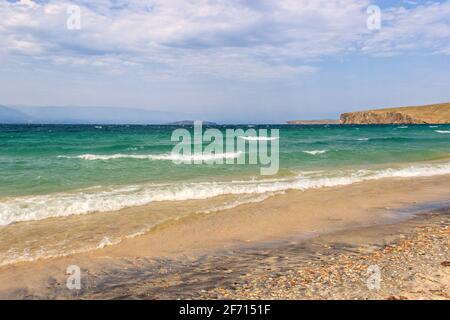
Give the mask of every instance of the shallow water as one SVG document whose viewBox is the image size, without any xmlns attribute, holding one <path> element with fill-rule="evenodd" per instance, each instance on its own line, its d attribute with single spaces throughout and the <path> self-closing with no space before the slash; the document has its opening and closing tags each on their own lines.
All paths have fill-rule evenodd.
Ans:
<svg viewBox="0 0 450 320">
<path fill-rule="evenodd" d="M 175 143 L 170 140 L 174 126 L 140 126 L 2 125 L 0 129 L 0 264 L 98 249 L 144 234 L 166 223 L 198 214 L 209 214 L 248 203 L 258 202 L 290 190 L 305 190 L 344 186 L 362 182 L 391 178 L 429 177 L 450 174 L 450 125 L 430 126 L 426 125 L 412 126 L 342 126 L 334 125 L 304 126 L 300 125 L 278 126 L 252 126 L 254 130 L 275 128 L 280 130 L 280 170 L 276 176 L 261 176 L 259 165 L 179 165 L 172 162 L 171 151 Z M 221 131 L 237 127 L 218 126 Z M 246 131 L 249 126 L 239 126 Z"/>
<path fill-rule="evenodd" d="M 393 176 L 419 176 L 450 173 L 450 138 L 448 125 L 432 126 L 423 125 L 415 126 L 340 126 L 336 125 L 304 126 L 254 126 L 250 129 L 280 129 L 280 170 L 275 176 L 260 176 L 260 165 L 198 165 L 176 164 L 172 162 L 171 150 L 176 143 L 170 140 L 175 126 L 41 125 L 1 125 L 0 130 L 0 226 L 17 221 L 27 221 L 51 217 L 73 215 L 99 211 L 112 211 L 131 206 L 143 205 L 157 201 L 174 201 L 200 199 L 232 194 L 259 194 L 295 189 L 304 189 L 353 183 L 362 180 Z M 218 126 L 220 130 L 240 128 L 247 130 L 248 126 Z"/>
</svg>

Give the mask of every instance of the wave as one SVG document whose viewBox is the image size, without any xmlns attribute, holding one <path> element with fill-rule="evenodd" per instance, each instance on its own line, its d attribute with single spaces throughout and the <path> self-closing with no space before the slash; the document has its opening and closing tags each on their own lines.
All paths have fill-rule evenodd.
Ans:
<svg viewBox="0 0 450 320">
<path fill-rule="evenodd" d="M 261 202 L 267 199 L 276 195 L 284 194 L 285 193 L 284 189 L 283 191 L 271 192 L 261 194 L 255 197 L 253 194 L 245 195 L 242 197 L 236 200 L 229 202 L 217 207 L 212 207 L 208 209 L 201 210 L 196 212 L 198 214 L 207 214 L 234 208 L 245 204 L 256 203 Z"/>
<path fill-rule="evenodd" d="M 260 195 L 266 193 L 280 192 L 292 189 L 301 190 L 347 185 L 368 180 L 374 180 L 388 178 L 408 178 L 450 174 L 450 163 L 435 165 L 420 165 L 407 167 L 399 169 L 367 170 L 357 170 L 342 172 L 324 172 L 324 175 L 311 175 L 300 174 L 294 178 L 288 179 L 249 181 L 215 182 L 184 183 L 170 184 L 153 184 L 105 189 L 100 191 L 88 190 L 81 190 L 77 192 L 10 198 L 4 198 L 0 200 L 0 225 L 7 225 L 14 222 L 46 219 L 47 218 L 84 214 L 98 212 L 114 211 L 133 206 L 138 206 L 160 201 L 177 201 L 206 199 L 224 195 Z"/>
<path fill-rule="evenodd" d="M 49 251 L 43 250 L 42 246 L 40 250 L 33 252 L 27 249 L 19 251 L 14 248 L 7 251 L 6 254 L 0 254 L 0 266 L 4 266 L 14 264 L 20 262 L 30 262 L 42 259 L 58 258 L 70 256 L 71 255 L 89 252 L 111 246 L 121 243 L 124 239 L 133 238 L 137 236 L 145 234 L 144 232 L 127 236 L 126 236 L 121 239 L 114 239 L 114 240 L 107 236 L 103 237 L 100 242 L 96 245 L 92 245 L 76 249 L 60 251 L 53 249 Z"/>
<path fill-rule="evenodd" d="M 313 155 L 317 155 L 324 154 L 329 150 L 314 150 L 310 151 L 304 151 L 302 152 L 308 154 Z"/>
<path fill-rule="evenodd" d="M 0 266 L 13 264 L 19 262 L 34 261 L 42 259 L 66 257 L 70 255 L 94 251 L 119 244 L 124 240 L 128 239 L 132 239 L 146 234 L 159 225 L 169 222 L 178 220 L 183 218 L 183 216 L 178 217 L 171 217 L 165 220 L 156 222 L 153 224 L 147 225 L 141 230 L 128 234 L 117 236 L 111 236 L 105 235 L 96 243 L 85 246 L 79 248 L 66 250 L 61 248 L 57 249 L 53 248 L 43 250 L 42 246 L 38 251 L 23 250 L 19 250 L 12 248 L 5 253 L 0 252 Z M 194 214 L 211 214 L 217 212 L 234 208 L 242 205 L 261 202 L 276 195 L 285 194 L 284 190 L 279 192 L 275 192 L 265 193 L 255 196 L 251 194 L 247 195 L 245 194 L 234 200 L 225 203 L 219 206 L 215 206 L 194 212 Z"/>
<path fill-rule="evenodd" d="M 267 137 L 245 136 L 240 136 L 238 137 L 244 140 L 251 141 L 273 141 L 279 139 L 279 137 Z"/>
<path fill-rule="evenodd" d="M 388 136 L 386 137 L 376 137 L 370 138 L 370 141 L 375 142 L 399 142 L 412 141 L 416 141 L 420 139 L 410 137 L 394 136 Z"/>
<path fill-rule="evenodd" d="M 435 130 L 435 132 L 439 133 L 446 134 L 450 133 L 450 130 Z"/>
<path fill-rule="evenodd" d="M 168 154 L 149 154 L 145 155 L 135 154 L 117 154 L 107 155 L 85 154 L 74 156 L 67 156 L 59 155 L 58 158 L 71 159 L 79 159 L 91 161 L 100 160 L 105 161 L 109 160 L 124 159 L 153 160 L 178 161 L 182 162 L 187 161 L 203 161 L 225 159 L 231 159 L 240 157 L 243 152 L 232 152 L 228 153 L 208 154 L 203 154 L 183 155 L 167 153 Z"/>
<path fill-rule="evenodd" d="M 367 138 L 357 138 L 356 141 L 368 141 L 371 139 Z"/>
</svg>

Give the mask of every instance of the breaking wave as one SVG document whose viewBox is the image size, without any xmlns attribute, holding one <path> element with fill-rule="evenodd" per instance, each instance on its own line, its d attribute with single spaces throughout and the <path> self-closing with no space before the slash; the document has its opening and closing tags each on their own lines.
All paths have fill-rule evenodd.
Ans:
<svg viewBox="0 0 450 320">
<path fill-rule="evenodd" d="M 267 137 L 259 136 L 261 137 L 253 136 L 242 136 L 238 137 L 240 138 L 247 141 L 273 141 L 279 139 L 278 137 Z"/>
<path fill-rule="evenodd" d="M 68 193 L 61 193 L 21 197 L 11 197 L 0 199 L 0 225 L 6 225 L 14 222 L 46 219 L 47 218 L 118 210 L 128 207 L 137 206 L 159 201 L 177 201 L 205 199 L 223 195 L 260 195 L 270 192 L 280 192 L 292 189 L 297 190 L 303 190 L 326 187 L 342 186 L 364 181 L 395 177 L 399 178 L 420 177 L 450 174 L 450 162 L 445 164 L 419 165 L 395 169 L 391 168 L 380 170 L 355 170 L 333 173 L 325 172 L 318 174 L 310 174 L 305 172 L 293 178 L 247 181 L 215 182 L 182 183 L 172 184 L 156 184 L 138 185 L 105 189 L 96 191 L 91 189 Z"/>
<path fill-rule="evenodd" d="M 89 154 L 85 154 L 74 156 L 64 156 L 60 155 L 58 158 L 71 159 L 78 159 L 91 161 L 100 160 L 105 161 L 109 160 L 124 159 L 153 160 L 178 161 L 182 162 L 187 161 L 196 161 L 200 160 L 203 161 L 223 159 L 227 159 L 238 158 L 243 152 L 231 152 L 229 153 L 205 154 L 200 154 L 184 155 L 167 153 L 167 154 L 121 154 L 103 155 Z"/>
<path fill-rule="evenodd" d="M 313 150 L 311 151 L 303 151 L 304 153 L 312 155 L 317 155 L 324 154 L 329 150 Z"/>
</svg>

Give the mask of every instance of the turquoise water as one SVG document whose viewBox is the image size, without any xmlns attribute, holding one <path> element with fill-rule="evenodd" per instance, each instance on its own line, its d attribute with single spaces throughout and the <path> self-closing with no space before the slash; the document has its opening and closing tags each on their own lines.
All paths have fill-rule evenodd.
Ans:
<svg viewBox="0 0 450 320">
<path fill-rule="evenodd" d="M 172 162 L 169 156 L 175 143 L 170 141 L 174 126 L 65 125 L 0 125 L 0 225 L 16 221 L 38 219 L 56 215 L 67 215 L 115 209 L 157 201 L 183 200 L 205 198 L 226 194 L 257 194 L 287 190 L 357 182 L 362 179 L 381 178 L 392 176 L 414 176 L 450 173 L 450 125 L 431 126 L 427 125 L 403 126 L 399 125 L 363 126 L 316 125 L 252 126 L 252 129 L 280 129 L 280 170 L 276 176 L 260 176 L 260 165 L 179 165 Z M 220 130 L 240 128 L 247 130 L 250 126 L 217 126 Z"/>
</svg>

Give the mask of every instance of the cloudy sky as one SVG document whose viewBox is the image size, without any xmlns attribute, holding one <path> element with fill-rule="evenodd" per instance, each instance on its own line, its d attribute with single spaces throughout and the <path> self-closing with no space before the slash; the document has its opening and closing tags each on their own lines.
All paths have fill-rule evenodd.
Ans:
<svg viewBox="0 0 450 320">
<path fill-rule="evenodd" d="M 166 111 L 189 112 L 206 115 L 209 119 L 234 122 L 278 122 L 290 119 L 336 118 L 340 112 L 369 108 L 419 104 L 450 101 L 450 1 L 430 1 L 308 0 L 84 0 L 74 1 L 32 0 L 11 1 L 0 0 L 0 105 L 99 106 L 124 106 Z M 381 29 L 368 28 L 367 21 L 374 21 L 368 8 L 371 4 L 381 8 Z M 80 8 L 80 29 L 73 23 L 74 11 L 73 4 Z"/>
</svg>

